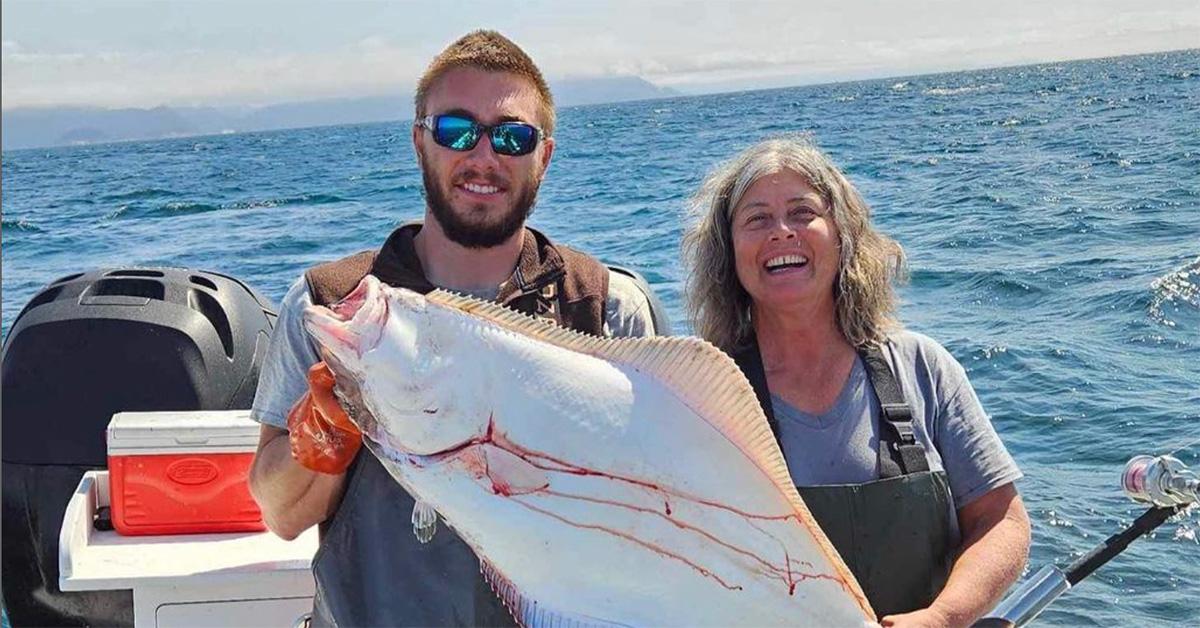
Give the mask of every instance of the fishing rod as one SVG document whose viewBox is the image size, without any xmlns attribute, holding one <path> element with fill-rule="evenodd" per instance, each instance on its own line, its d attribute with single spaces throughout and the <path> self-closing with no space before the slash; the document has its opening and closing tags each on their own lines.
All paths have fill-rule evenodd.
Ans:
<svg viewBox="0 0 1200 628">
<path fill-rule="evenodd" d="M 1128 461 L 1122 476 L 1122 487 L 1127 496 L 1134 500 L 1152 506 L 1128 527 L 1112 536 L 1072 563 L 1064 570 L 1053 564 L 1044 566 L 1035 575 L 1004 598 L 988 616 L 975 623 L 972 628 L 1012 628 L 1026 625 L 1039 615 L 1050 603 L 1126 549 L 1134 540 L 1154 530 L 1175 514 L 1200 500 L 1200 478 L 1181 461 L 1170 455 L 1157 456 L 1139 455 Z"/>
</svg>

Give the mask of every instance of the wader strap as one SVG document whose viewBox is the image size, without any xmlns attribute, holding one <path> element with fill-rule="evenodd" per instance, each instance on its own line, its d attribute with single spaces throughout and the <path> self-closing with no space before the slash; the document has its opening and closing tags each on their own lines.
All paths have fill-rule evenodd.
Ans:
<svg viewBox="0 0 1200 628">
<path fill-rule="evenodd" d="M 749 381 L 754 391 L 777 442 L 780 442 L 778 423 L 773 411 L 773 406 L 762 360 L 756 337 L 751 336 L 747 346 L 733 355 L 734 361 Z"/>
<path fill-rule="evenodd" d="M 896 379 L 883 355 L 878 344 L 859 351 L 881 407 L 881 433 L 879 443 L 880 477 L 884 479 L 926 471 L 929 467 L 923 446 L 916 441 L 911 410 Z"/>
</svg>

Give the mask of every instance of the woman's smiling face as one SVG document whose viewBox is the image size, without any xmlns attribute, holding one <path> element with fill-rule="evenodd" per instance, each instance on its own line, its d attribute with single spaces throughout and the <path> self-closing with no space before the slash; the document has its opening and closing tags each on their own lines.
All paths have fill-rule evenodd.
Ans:
<svg viewBox="0 0 1200 628">
<path fill-rule="evenodd" d="M 761 177 L 749 187 L 733 211 L 731 228 L 737 275 L 742 285 L 758 307 L 783 307 L 801 303 L 813 305 L 828 299 L 829 311 L 833 311 L 833 286 L 839 271 L 840 248 L 838 231 L 829 208 L 820 193 L 801 175 L 789 169 Z"/>
</svg>

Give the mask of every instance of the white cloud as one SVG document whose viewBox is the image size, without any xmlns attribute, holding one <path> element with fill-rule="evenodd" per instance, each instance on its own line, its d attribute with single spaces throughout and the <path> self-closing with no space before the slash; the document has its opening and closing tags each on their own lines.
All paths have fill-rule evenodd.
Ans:
<svg viewBox="0 0 1200 628">
<path fill-rule="evenodd" d="M 94 53 L 14 54 L 5 56 L 3 84 L 5 107 L 83 104 L 116 107 L 167 104 L 265 104 L 297 99 L 329 97 L 351 94 L 407 91 L 413 79 L 424 67 L 424 59 L 405 50 L 377 42 L 367 46 L 352 46 L 330 53 L 279 52 L 255 55 L 191 51 L 180 53 L 127 53 L 110 51 Z"/>
<path fill-rule="evenodd" d="M 364 51 L 385 51 L 394 47 L 387 38 L 377 35 L 372 35 L 363 38 L 357 42 L 358 48 Z"/>
<path fill-rule="evenodd" d="M 825 80 L 1123 54 L 1197 46 L 1200 41 L 1200 14 L 1193 0 L 1144 0 L 1136 10 L 1125 0 L 1097 0 L 1047 5 L 1036 0 L 1014 0 L 1001 6 L 943 0 L 909 0 L 881 4 L 866 0 L 844 0 L 836 5 L 787 2 L 686 3 L 681 1 L 629 0 L 567 4 L 499 0 L 474 3 L 498 18 L 495 26 L 526 48 L 550 78 L 635 74 L 664 85 L 704 85 L 733 80 L 772 86 L 782 81 Z M 395 4 L 356 3 L 329 15 L 317 15 L 310 3 L 296 0 L 295 11 L 254 10 L 234 25 L 227 22 L 228 4 L 187 4 L 188 20 L 163 17 L 87 25 L 47 16 L 40 32 L 33 17 L 10 20 L 6 3 L 2 82 L 5 107 L 41 104 L 95 104 L 113 106 L 215 103 L 264 103 L 325 96 L 407 91 L 436 50 L 476 24 L 480 10 L 463 11 L 472 22 L 455 23 L 437 11 L 403 7 L 404 21 L 397 21 Z M 256 28 L 270 34 L 260 40 L 243 36 Z M 163 39 L 159 31 L 179 33 L 178 42 Z M 98 22 L 106 15 L 99 7 L 88 18 Z"/>
</svg>

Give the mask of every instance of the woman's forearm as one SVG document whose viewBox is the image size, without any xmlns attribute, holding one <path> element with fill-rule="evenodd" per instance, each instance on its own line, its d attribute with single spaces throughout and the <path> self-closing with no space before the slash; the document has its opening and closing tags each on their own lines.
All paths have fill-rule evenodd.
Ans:
<svg viewBox="0 0 1200 628">
<path fill-rule="evenodd" d="M 1030 523 L 1021 499 L 1013 486 L 1009 484 L 995 489 L 959 511 L 959 517 L 963 538 L 959 554 L 953 565 L 948 581 L 930 608 L 944 616 L 949 626 L 968 626 L 994 607 L 1011 584 L 1017 580 L 1027 560 L 1030 543 Z"/>
</svg>

